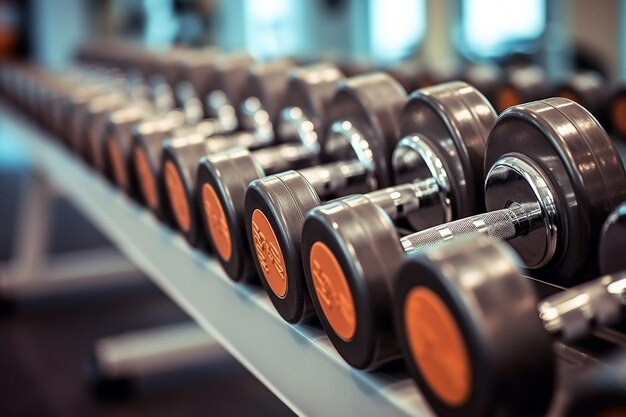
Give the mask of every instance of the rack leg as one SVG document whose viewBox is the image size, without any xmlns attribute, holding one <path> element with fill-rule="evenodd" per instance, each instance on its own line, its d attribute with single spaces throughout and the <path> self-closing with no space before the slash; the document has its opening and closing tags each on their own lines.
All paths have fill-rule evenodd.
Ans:
<svg viewBox="0 0 626 417">
<path fill-rule="evenodd" d="M 53 199 L 57 197 L 56 193 L 43 176 L 34 171 L 30 171 L 18 204 L 18 215 L 16 220 L 13 246 L 14 252 L 8 263 L 0 267 L 0 299 L 6 301 L 25 296 L 44 296 L 69 290 L 106 284 L 120 284 L 129 281 L 136 281 L 140 276 L 136 267 L 115 249 L 109 247 L 76 251 L 50 256 L 47 253 L 50 237 L 51 210 Z"/>
<path fill-rule="evenodd" d="M 164 376 L 210 367 L 214 372 L 216 365 L 225 366 L 229 369 L 242 369 L 237 363 L 218 343 L 193 321 L 180 324 L 170 325 L 152 329 L 128 332 L 98 340 L 95 345 L 91 366 L 91 382 L 94 393 L 98 398 L 106 400 L 115 399 L 123 399 L 133 395 L 138 381 L 157 376 Z"/>
</svg>

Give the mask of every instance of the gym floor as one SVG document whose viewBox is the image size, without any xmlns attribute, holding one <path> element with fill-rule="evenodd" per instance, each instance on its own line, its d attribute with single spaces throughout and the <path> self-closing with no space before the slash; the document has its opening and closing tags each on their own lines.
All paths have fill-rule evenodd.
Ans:
<svg viewBox="0 0 626 417">
<path fill-rule="evenodd" d="M 97 339 L 129 331 L 146 329 L 189 320 L 187 316 L 156 287 L 147 280 L 129 287 L 54 297 L 44 300 L 31 300 L 19 303 L 15 312 L 0 312 L 0 416 L 138 416 L 248 416 L 292 416 L 292 412 L 238 363 L 232 360 L 168 380 L 149 381 L 139 384 L 134 396 L 124 401 L 97 401 L 90 388 L 90 357 L 94 343 Z M 75 209 L 61 200 L 55 208 L 54 230 L 63 230 L 64 239 L 53 243 L 51 251 L 57 253 L 77 248 L 86 248 L 107 245 L 106 240 Z M 22 173 L 20 169 L 8 168 L 0 166 L 0 263 L 9 256 L 13 221 Z"/>
</svg>

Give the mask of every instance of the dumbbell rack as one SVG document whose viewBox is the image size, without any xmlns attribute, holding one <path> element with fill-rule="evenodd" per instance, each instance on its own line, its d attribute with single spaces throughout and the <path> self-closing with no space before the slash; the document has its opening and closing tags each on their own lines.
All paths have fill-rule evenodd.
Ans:
<svg viewBox="0 0 626 417">
<path fill-rule="evenodd" d="M 338 355 L 318 325 L 290 326 L 281 319 L 260 287 L 235 284 L 223 273 L 219 263 L 200 251 L 192 249 L 178 233 L 162 225 L 146 210 L 134 202 L 61 146 L 52 137 L 9 106 L 0 103 L 0 121 L 7 136 L 24 146 L 36 170 L 55 188 L 66 196 L 106 234 L 114 244 L 202 327 L 290 408 L 299 415 L 368 416 L 434 416 L 406 373 L 400 370 L 369 373 L 354 370 Z M 558 343 L 556 349 L 563 356 L 576 363 L 596 359 Z M 597 336 L 613 345 L 626 346 L 626 334 L 611 330 L 602 330 Z M 558 289 L 538 281 L 540 292 L 551 293 Z M 618 144 L 621 155 L 626 155 L 626 148 Z"/>
<path fill-rule="evenodd" d="M 261 288 L 234 284 L 222 271 L 219 263 L 203 253 L 189 247 L 182 237 L 156 220 L 151 214 L 124 195 L 60 145 L 49 135 L 8 106 L 0 103 L 0 123 L 10 138 L 24 146 L 35 169 L 97 225 L 119 249 L 229 352 L 290 408 L 299 415 L 368 416 L 412 416 L 429 417 L 434 415 L 404 372 L 394 371 L 367 373 L 354 370 L 340 358 L 319 326 L 311 325 L 291 326 L 282 320 Z"/>
</svg>

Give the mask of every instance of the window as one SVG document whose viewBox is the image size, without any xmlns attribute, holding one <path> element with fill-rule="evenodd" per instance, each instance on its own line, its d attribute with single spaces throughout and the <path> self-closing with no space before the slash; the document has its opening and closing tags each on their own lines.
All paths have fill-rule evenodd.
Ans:
<svg viewBox="0 0 626 417">
<path fill-rule="evenodd" d="M 296 9 L 298 2 L 290 0 L 246 0 L 246 38 L 245 42 L 247 50 L 254 56 L 261 59 L 270 59 L 297 54 L 301 46 L 299 43 L 301 38 L 300 30 L 296 27 Z"/>
<path fill-rule="evenodd" d="M 503 55 L 511 51 L 522 52 L 530 50 L 544 31 L 546 23 L 546 9 L 545 0 L 461 0 L 461 29 L 459 35 L 459 44 L 463 52 L 472 57 L 483 58 L 491 58 Z"/>
<path fill-rule="evenodd" d="M 426 9 L 425 0 L 370 0 L 371 48 L 372 58 L 377 61 L 388 62 L 393 62 L 413 54 L 423 38 L 426 27 Z"/>
</svg>

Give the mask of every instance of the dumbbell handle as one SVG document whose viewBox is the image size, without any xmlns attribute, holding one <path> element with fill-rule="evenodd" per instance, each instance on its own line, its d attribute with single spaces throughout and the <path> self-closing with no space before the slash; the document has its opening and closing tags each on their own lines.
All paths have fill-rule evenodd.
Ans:
<svg viewBox="0 0 626 417">
<path fill-rule="evenodd" d="M 327 200 L 335 196 L 343 195 L 342 191 L 361 184 L 365 185 L 366 189 L 370 189 L 374 186 L 368 183 L 372 181 L 370 173 L 360 161 L 355 160 L 349 161 L 342 161 L 323 164 L 313 167 L 302 169 L 298 171 L 310 184 L 322 200 Z"/>
<path fill-rule="evenodd" d="M 365 194 L 365 197 L 375 204 L 381 207 L 392 220 L 397 220 L 409 214 L 427 206 L 441 203 L 441 190 L 435 178 L 429 178 L 418 182 L 403 184 L 378 190 Z"/>
<path fill-rule="evenodd" d="M 306 164 L 307 161 L 311 161 L 319 154 L 313 149 L 300 143 L 288 143 L 259 149 L 252 153 L 256 161 L 262 168 L 266 175 L 270 175 L 281 172 L 300 167 Z"/>
<path fill-rule="evenodd" d="M 493 239 L 508 240 L 527 233 L 543 225 L 541 211 L 538 204 L 529 204 L 524 206 L 514 203 L 510 207 L 461 219 L 427 229 L 401 238 L 401 244 L 406 252 L 420 251 L 447 243 L 451 240 L 480 233 L 485 234 Z"/>
<path fill-rule="evenodd" d="M 621 321 L 624 311 L 624 305 L 626 301 L 626 272 L 617 274 L 605 276 L 590 282 L 569 289 L 549 297 L 539 304 L 538 309 L 545 328 L 551 333 L 557 335 L 567 342 L 571 342 L 585 337 L 598 328 L 611 326 Z"/>
</svg>

